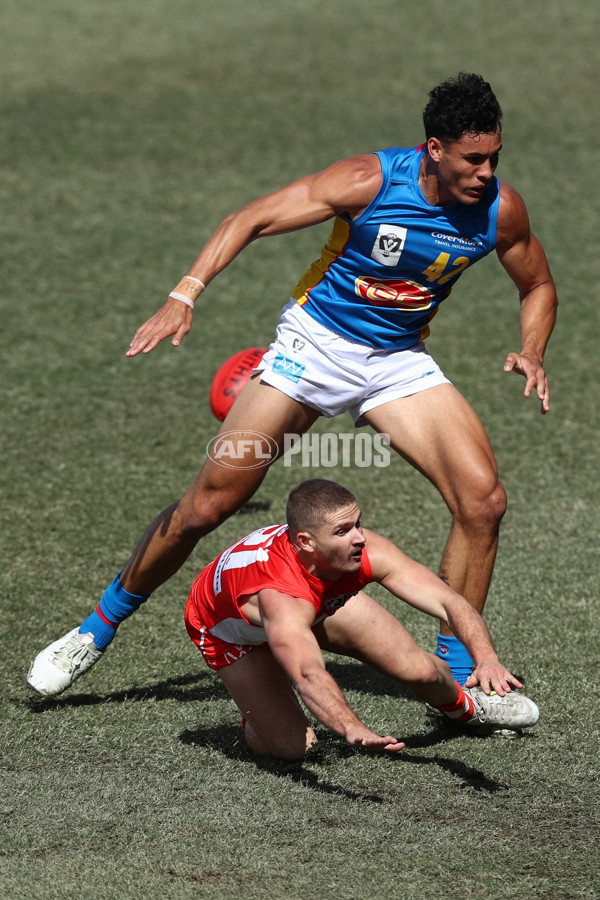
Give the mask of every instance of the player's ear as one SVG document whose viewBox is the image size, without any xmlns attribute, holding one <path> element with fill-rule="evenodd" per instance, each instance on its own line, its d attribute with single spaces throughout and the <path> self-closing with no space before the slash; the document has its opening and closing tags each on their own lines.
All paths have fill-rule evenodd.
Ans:
<svg viewBox="0 0 600 900">
<path fill-rule="evenodd" d="M 312 552 L 316 543 L 314 536 L 309 532 L 297 532 L 295 536 L 295 542 L 296 548 L 305 552 Z"/>
<path fill-rule="evenodd" d="M 439 162 L 442 154 L 443 148 L 442 142 L 438 138 L 430 137 L 427 142 L 427 150 L 429 155 L 434 162 Z"/>
</svg>

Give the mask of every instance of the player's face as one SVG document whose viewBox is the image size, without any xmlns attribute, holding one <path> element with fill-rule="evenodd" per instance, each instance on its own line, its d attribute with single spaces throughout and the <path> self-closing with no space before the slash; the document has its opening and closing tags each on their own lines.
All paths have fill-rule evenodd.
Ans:
<svg viewBox="0 0 600 900">
<path fill-rule="evenodd" d="M 360 522 L 361 512 L 357 504 L 353 503 L 328 514 L 320 528 L 313 535 L 313 542 L 315 574 L 319 577 L 330 580 L 336 580 L 341 574 L 359 571 L 361 564 L 362 553 L 366 540 Z"/>
<path fill-rule="evenodd" d="M 499 153 L 502 146 L 501 135 L 498 131 L 493 133 L 465 134 L 457 141 L 443 144 L 435 139 L 429 139 L 428 150 L 438 167 L 436 172 L 439 186 L 439 205 L 457 202 L 469 205 L 479 202 L 491 180 L 498 163 Z"/>
</svg>

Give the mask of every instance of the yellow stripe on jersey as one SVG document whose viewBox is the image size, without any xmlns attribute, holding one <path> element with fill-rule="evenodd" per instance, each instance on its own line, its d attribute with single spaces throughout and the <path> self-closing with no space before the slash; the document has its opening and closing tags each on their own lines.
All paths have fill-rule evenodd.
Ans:
<svg viewBox="0 0 600 900">
<path fill-rule="evenodd" d="M 335 217 L 332 231 L 327 243 L 322 250 L 320 259 L 314 262 L 300 280 L 292 295 L 302 307 L 309 301 L 309 292 L 320 283 L 331 266 L 342 253 L 350 237 L 350 223 L 339 217 Z"/>
</svg>

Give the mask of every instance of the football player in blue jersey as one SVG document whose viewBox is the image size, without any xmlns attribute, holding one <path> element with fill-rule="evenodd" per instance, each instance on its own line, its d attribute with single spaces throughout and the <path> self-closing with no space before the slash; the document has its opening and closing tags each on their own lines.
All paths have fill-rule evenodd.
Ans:
<svg viewBox="0 0 600 900">
<path fill-rule="evenodd" d="M 490 441 L 477 415 L 428 354 L 424 343 L 434 314 L 464 271 L 493 249 L 518 291 L 520 306 L 520 348 L 507 353 L 503 370 L 524 376 L 524 396 L 537 395 L 543 414 L 549 411 L 550 392 L 543 358 L 556 318 L 557 293 L 543 249 L 531 231 L 526 206 L 516 190 L 494 177 L 502 144 L 502 112 L 490 85 L 480 75 L 464 73 L 433 88 L 424 112 L 425 142 L 419 146 L 393 149 L 347 158 L 245 206 L 222 222 L 163 306 L 137 330 L 126 355 L 148 354 L 165 338 L 177 347 L 191 328 L 194 306 L 215 277 L 254 239 L 295 231 L 332 219 L 332 234 L 320 257 L 300 280 L 282 314 L 275 339 L 256 373 L 241 393 L 223 425 L 230 439 L 238 431 L 243 451 L 225 467 L 211 456 L 183 498 L 160 513 L 146 531 L 127 563 L 84 623 L 39 653 L 30 667 L 28 683 L 43 696 L 56 696 L 97 661 L 123 621 L 183 564 L 199 540 L 244 504 L 258 488 L 268 468 L 257 459 L 256 442 L 242 439 L 259 432 L 281 449 L 288 434 L 303 435 L 319 417 L 349 411 L 358 425 L 365 423 L 390 436 L 391 446 L 437 487 L 453 518 L 439 570 L 442 578 L 480 613 L 487 598 L 506 501 Z M 474 666 L 464 646 L 442 624 L 437 651 L 462 685 Z"/>
</svg>

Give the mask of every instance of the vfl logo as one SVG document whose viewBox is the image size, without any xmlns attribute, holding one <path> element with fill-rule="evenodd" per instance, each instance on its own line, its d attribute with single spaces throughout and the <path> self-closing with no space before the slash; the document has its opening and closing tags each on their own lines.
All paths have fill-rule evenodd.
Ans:
<svg viewBox="0 0 600 900">
<path fill-rule="evenodd" d="M 223 433 L 210 440 L 207 446 L 207 456 L 218 465 L 228 468 L 258 468 L 268 466 L 277 456 L 279 452 L 277 443 L 269 436 L 258 432 L 248 431 L 232 431 Z"/>
<path fill-rule="evenodd" d="M 282 353 L 278 353 L 273 364 L 273 371 L 281 375 L 294 383 L 298 383 L 303 374 L 306 366 L 284 356 Z"/>
<path fill-rule="evenodd" d="M 398 225 L 388 224 L 381 224 L 371 252 L 371 257 L 376 261 L 383 265 L 392 267 L 397 265 L 403 250 L 407 234 L 407 229 Z"/>
<path fill-rule="evenodd" d="M 433 298 L 428 289 L 414 281 L 406 280 L 380 280 L 360 275 L 355 281 L 355 291 L 357 295 L 377 306 L 396 308 L 411 312 L 415 312 L 428 310 L 433 305 Z"/>
</svg>

